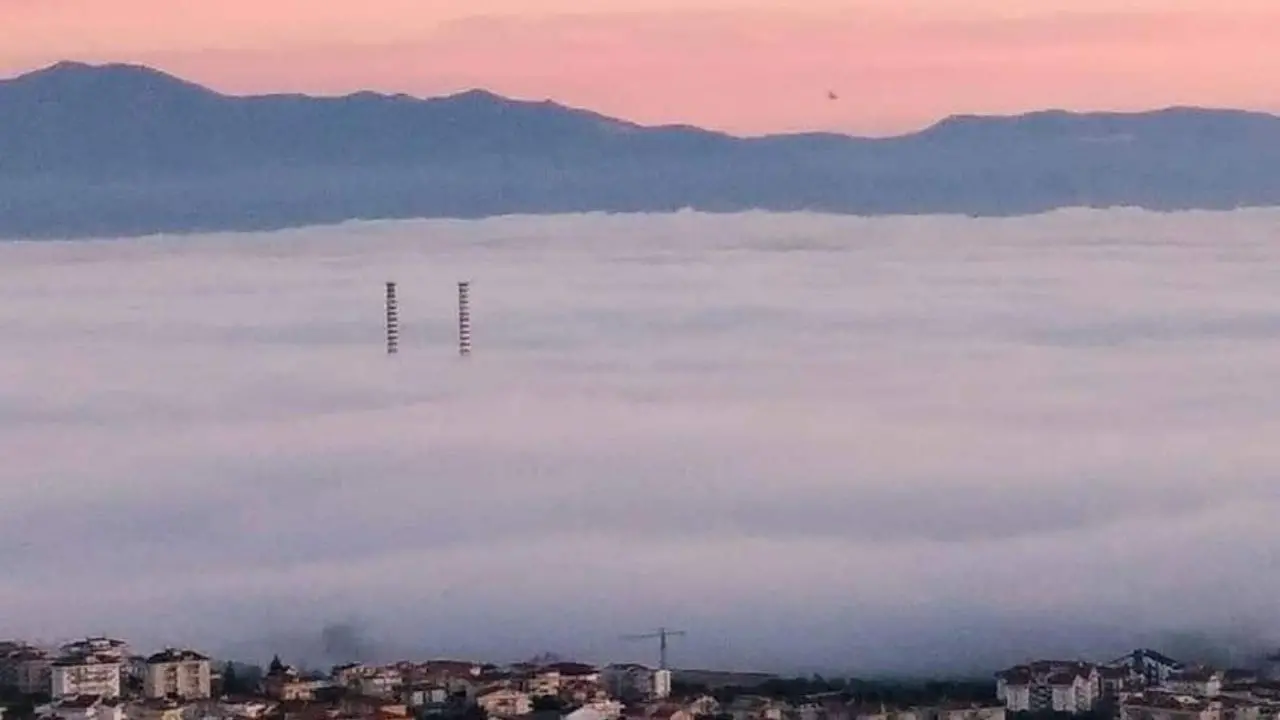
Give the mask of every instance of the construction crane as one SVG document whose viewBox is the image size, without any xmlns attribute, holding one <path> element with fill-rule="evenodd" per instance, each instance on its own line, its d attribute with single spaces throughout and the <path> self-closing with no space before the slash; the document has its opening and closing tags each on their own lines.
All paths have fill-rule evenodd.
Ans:
<svg viewBox="0 0 1280 720">
<path fill-rule="evenodd" d="M 660 627 L 654 632 L 644 634 L 628 635 L 621 636 L 623 640 L 632 641 L 659 639 L 659 659 L 660 657 L 659 669 L 664 670 L 669 669 L 668 664 L 668 639 L 672 637 L 682 637 L 686 635 L 686 632 L 682 630 L 674 630 L 664 627 Z"/>
</svg>

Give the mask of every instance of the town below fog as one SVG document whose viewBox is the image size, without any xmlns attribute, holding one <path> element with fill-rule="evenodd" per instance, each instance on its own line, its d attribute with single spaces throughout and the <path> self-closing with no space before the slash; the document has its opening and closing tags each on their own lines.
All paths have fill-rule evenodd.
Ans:
<svg viewBox="0 0 1280 720">
<path fill-rule="evenodd" d="M 276 656 L 266 667 L 213 659 L 192 649 L 167 648 L 149 655 L 136 654 L 127 641 L 95 636 L 48 649 L 20 641 L 0 641 L 0 679 L 4 720 L 953 720 L 1275 720 L 1280 717 L 1280 653 L 1251 668 L 1217 668 L 1182 662 L 1146 648 L 1106 662 L 1040 660 L 1002 670 L 989 680 L 873 681 L 850 678 L 789 678 L 763 673 L 657 668 L 631 663 L 595 665 L 549 656 L 501 666 L 474 660 L 404 660 L 385 665 L 341 664 L 324 671 L 292 667 Z"/>
</svg>

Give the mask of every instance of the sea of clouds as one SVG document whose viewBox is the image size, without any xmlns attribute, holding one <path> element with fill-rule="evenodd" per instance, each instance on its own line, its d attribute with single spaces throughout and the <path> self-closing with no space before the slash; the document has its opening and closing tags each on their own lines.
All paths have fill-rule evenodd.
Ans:
<svg viewBox="0 0 1280 720">
<path fill-rule="evenodd" d="M 1077 210 L 1003 221 L 945 217 L 869 219 L 802 214 L 514 217 L 474 221 L 376 222 L 268 233 L 71 242 L 0 242 L 0 633 L 46 640 L 105 631 L 151 646 L 178 642 L 259 659 L 276 648 L 322 663 L 311 641 L 327 623 L 360 628 L 362 653 L 520 657 L 546 650 L 593 660 L 655 660 L 656 647 L 622 643 L 617 636 L 666 625 L 690 631 L 671 650 L 676 664 L 791 670 L 976 671 L 1038 655 L 1104 655 L 1180 633 L 1273 639 L 1280 518 L 1280 210 L 1167 214 Z M 456 280 L 473 281 L 474 356 L 456 357 Z M 399 356 L 383 353 L 383 281 L 399 282 L 403 331 Z"/>
</svg>

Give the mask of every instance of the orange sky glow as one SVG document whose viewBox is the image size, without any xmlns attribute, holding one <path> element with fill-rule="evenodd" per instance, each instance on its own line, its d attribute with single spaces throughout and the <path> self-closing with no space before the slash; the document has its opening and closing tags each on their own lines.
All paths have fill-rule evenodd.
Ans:
<svg viewBox="0 0 1280 720">
<path fill-rule="evenodd" d="M 550 99 L 646 123 L 690 123 L 744 134 L 822 129 L 879 135 L 909 131 L 954 113 L 1007 113 L 1046 108 L 1137 110 L 1180 104 L 1280 110 L 1279 4 L 1271 0 L 638 0 L 42 0 L 0 0 L 0 75 L 12 75 L 63 59 L 143 62 L 233 94 L 284 91 L 334 94 L 366 89 L 431 96 L 479 86 L 518 98 Z"/>
</svg>

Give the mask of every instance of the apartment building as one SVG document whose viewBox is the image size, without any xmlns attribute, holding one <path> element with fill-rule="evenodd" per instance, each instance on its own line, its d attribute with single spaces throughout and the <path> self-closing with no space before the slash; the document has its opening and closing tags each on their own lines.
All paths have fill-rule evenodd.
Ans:
<svg viewBox="0 0 1280 720">
<path fill-rule="evenodd" d="M 1134 681 L 1131 685 L 1137 687 L 1157 687 L 1165 685 L 1173 674 L 1186 668 L 1184 664 L 1156 651 L 1148 649 L 1138 649 L 1107 664 L 1108 667 L 1125 669 L 1131 674 Z"/>
<path fill-rule="evenodd" d="M 51 668 L 51 695 L 55 698 L 63 698 L 81 695 L 94 695 L 106 698 L 118 698 L 121 694 L 121 672 L 122 666 L 120 660 L 114 657 L 91 654 L 78 656 L 66 656 L 53 661 Z"/>
<path fill-rule="evenodd" d="M 512 717 L 526 715 L 532 711 L 532 699 L 528 694 L 514 689 L 503 687 L 496 687 L 478 693 L 475 700 L 477 705 L 483 709 L 490 716 Z"/>
<path fill-rule="evenodd" d="M 1101 677 L 1097 667 L 1088 663 L 1073 661 L 1038 661 L 1024 665 L 1016 666 L 997 674 L 997 695 L 1009 712 L 1025 712 L 1050 711 L 1073 714 L 1085 712 L 1094 708 L 1100 698 L 1102 688 Z"/>
<path fill-rule="evenodd" d="M 206 699 L 212 695 L 212 670 L 209 658 L 192 650 L 168 648 L 146 658 L 143 680 L 143 696 L 149 699 L 177 698 L 186 699 Z"/>
<path fill-rule="evenodd" d="M 360 675 L 356 681 L 356 686 L 361 694 L 372 697 L 383 698 L 392 698 L 405 683 L 404 673 L 394 668 L 376 668 L 367 671 Z"/>
<path fill-rule="evenodd" d="M 49 693 L 51 682 L 51 660 L 46 652 L 33 646 L 16 642 L 4 642 L 0 648 L 0 687 L 8 688 L 24 695 L 44 694 Z"/>
<path fill-rule="evenodd" d="M 1194 667 L 1171 672 L 1163 686 L 1174 693 L 1210 698 L 1220 695 L 1224 686 L 1225 673 L 1221 671 L 1202 667 Z"/>
<path fill-rule="evenodd" d="M 170 699 L 152 699 L 132 704 L 126 712 L 128 720 L 183 720 L 187 713 L 187 707 L 178 700 Z"/>
<path fill-rule="evenodd" d="M 35 650 L 17 659 L 16 665 L 16 687 L 19 693 L 29 695 L 50 693 L 52 684 L 52 659 L 43 651 Z"/>
<path fill-rule="evenodd" d="M 546 668 L 528 670 L 520 674 L 518 683 L 519 689 L 535 697 L 548 696 L 554 696 L 559 693 L 561 685 L 561 676 L 558 670 Z"/>
<path fill-rule="evenodd" d="M 104 699 L 98 696 L 86 695 L 66 698 L 48 706 L 45 713 L 38 709 L 38 714 L 45 714 L 61 720 L 125 720 L 125 708 L 119 699 Z"/>
<path fill-rule="evenodd" d="M 660 669 L 655 670 L 639 664 L 615 664 L 605 667 L 600 673 L 599 678 L 605 689 L 617 697 L 631 699 L 660 700 L 671 696 L 672 676 L 670 670 Z"/>
<path fill-rule="evenodd" d="M 101 636 L 94 636 L 63 644 L 60 649 L 61 656 L 84 656 L 93 655 L 101 658 L 114 660 L 122 664 L 128 659 L 130 655 L 128 642 L 122 640 Z"/>
</svg>

